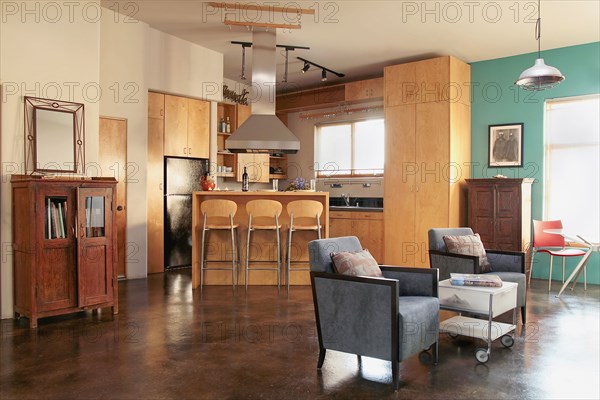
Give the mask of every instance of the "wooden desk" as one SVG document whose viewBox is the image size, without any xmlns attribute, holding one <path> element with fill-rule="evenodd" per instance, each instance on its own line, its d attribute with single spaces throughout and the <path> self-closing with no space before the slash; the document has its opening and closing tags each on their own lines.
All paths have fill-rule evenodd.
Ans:
<svg viewBox="0 0 600 400">
<path fill-rule="evenodd" d="M 282 202 L 283 210 L 280 218 L 281 228 L 282 257 L 285 257 L 285 245 L 287 238 L 289 219 L 286 208 L 289 202 L 297 200 L 315 200 L 321 202 L 324 206 L 320 221 L 323 228 L 323 238 L 329 237 L 329 192 L 298 191 L 294 192 L 275 192 L 201 191 L 192 194 L 192 289 L 197 288 L 200 284 L 200 244 L 203 219 L 200 207 L 202 201 L 210 199 L 225 199 L 234 201 L 239 206 L 234 221 L 240 224 L 238 229 L 240 246 L 241 264 L 238 270 L 238 284 L 243 285 L 244 281 L 243 267 L 247 253 L 245 246 L 248 227 L 248 216 L 246 212 L 246 203 L 252 200 L 263 199 L 270 199 Z M 252 260 L 276 260 L 275 232 L 254 231 L 251 239 L 252 253 Z M 218 260 L 231 259 L 231 249 L 229 233 L 212 231 L 206 250 L 207 260 Z M 315 232 L 296 231 L 293 236 L 291 256 L 293 261 L 308 261 L 308 242 L 317 238 Z M 276 274 L 272 271 L 252 271 L 249 278 L 249 285 L 277 285 Z M 206 280 L 204 284 L 213 285 L 231 285 L 231 271 L 209 271 L 205 273 Z M 310 284 L 310 278 L 308 270 L 291 274 L 291 284 L 299 284 L 306 285 Z"/>
</svg>

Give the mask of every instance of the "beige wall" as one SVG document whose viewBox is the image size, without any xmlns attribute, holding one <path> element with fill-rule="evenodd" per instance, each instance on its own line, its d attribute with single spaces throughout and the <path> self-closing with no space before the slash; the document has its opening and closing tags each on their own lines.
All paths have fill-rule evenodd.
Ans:
<svg viewBox="0 0 600 400">
<path fill-rule="evenodd" d="M 357 120 L 367 118 L 383 118 L 383 110 L 366 113 L 362 113 L 343 115 L 328 118 L 324 117 L 312 119 L 301 119 L 300 115 L 306 112 L 292 113 L 288 114 L 288 126 L 293 133 L 298 137 L 301 143 L 300 150 L 297 154 L 290 155 L 288 159 L 288 164 L 289 178 L 302 177 L 307 180 L 315 178 L 315 174 L 313 170 L 315 160 L 314 156 L 315 152 L 314 143 L 316 125 L 336 122 Z M 332 197 L 340 197 L 342 193 L 348 194 L 352 197 L 383 197 L 383 181 L 380 177 L 370 179 L 360 179 L 360 183 L 365 182 L 371 183 L 371 188 L 363 188 L 361 184 L 350 184 L 348 179 L 335 180 L 341 182 L 344 186 L 340 189 L 333 189 L 329 187 L 329 182 L 334 180 L 330 179 L 317 181 L 317 190 L 329 191 Z M 358 108 L 367 107 L 371 105 L 381 105 L 381 103 L 370 103 L 351 106 L 347 108 Z M 337 108 L 331 108 L 329 109 L 316 110 L 305 113 L 315 113 L 323 111 L 333 111 Z M 287 184 L 281 181 L 280 187 Z"/>
<path fill-rule="evenodd" d="M 12 11 L 4 14 L 0 26 L 0 81 L 3 86 L 2 111 L 2 184 L 2 208 L 0 213 L 2 233 L 1 286 L 2 319 L 12 317 L 13 303 L 11 237 L 12 228 L 10 174 L 23 172 L 22 167 L 24 160 L 23 96 L 51 97 L 56 99 L 85 103 L 86 123 L 86 162 L 92 163 L 98 160 L 98 122 L 100 103 L 99 83 L 100 79 L 100 22 L 95 13 L 100 10 L 99 1 L 78 2 L 72 13 L 68 12 L 69 8 L 60 2 L 62 17 L 56 18 L 56 14 L 44 14 L 41 8 L 28 14 L 23 13 L 24 2 L 14 2 L 0 1 L 0 9 Z"/>
<path fill-rule="evenodd" d="M 7 7 L 16 7 L 15 14 L 4 14 L 0 27 L 0 81 L 3 85 L 2 112 L 2 207 L 0 215 L 2 224 L 1 313 L 2 319 L 12 317 L 12 259 L 10 248 L 12 223 L 10 189 L 10 174 L 20 173 L 23 160 L 23 95 L 56 98 L 84 103 L 86 112 L 86 160 L 89 165 L 98 161 L 98 128 L 100 115 L 124 118 L 128 121 L 127 159 L 136 172 L 129 175 L 128 190 L 128 217 L 127 238 L 130 245 L 127 266 L 127 278 L 146 277 L 146 202 L 147 90 L 152 89 L 177 94 L 217 101 L 221 100 L 223 60 L 222 54 L 192 44 L 150 28 L 147 24 L 135 21 L 123 22 L 124 17 L 115 15 L 109 9 L 100 9 L 98 1 L 70 2 L 55 2 L 61 8 L 63 19 L 56 20 L 49 12 L 45 13 L 41 1 L 38 14 L 22 14 L 22 2 L 5 2 Z M 56 88 L 62 89 L 62 93 L 57 93 Z M 96 174 L 91 167 L 90 173 Z"/>
<path fill-rule="evenodd" d="M 148 24 L 128 19 L 107 9 L 103 9 L 100 40 L 100 80 L 104 94 L 100 103 L 100 112 L 102 116 L 123 118 L 127 119 L 127 171 L 123 168 L 119 168 L 119 180 L 127 179 L 127 246 L 126 275 L 128 279 L 145 277 L 147 269 L 146 223 L 147 219 L 146 211 L 147 117 L 147 68 L 146 57 L 148 45 Z M 102 171 L 104 175 L 112 175 L 113 171 Z"/>
</svg>

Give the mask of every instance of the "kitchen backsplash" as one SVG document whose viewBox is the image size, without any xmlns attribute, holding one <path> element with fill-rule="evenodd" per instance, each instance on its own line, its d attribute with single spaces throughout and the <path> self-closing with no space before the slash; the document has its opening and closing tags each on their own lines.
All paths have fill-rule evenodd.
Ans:
<svg viewBox="0 0 600 400">
<path fill-rule="evenodd" d="M 317 179 L 316 186 L 316 190 L 321 191 L 327 191 L 330 193 L 330 197 L 342 197 L 342 194 L 357 198 L 384 198 L 383 185 L 383 177 L 379 177 L 377 178 L 331 178 Z"/>
</svg>

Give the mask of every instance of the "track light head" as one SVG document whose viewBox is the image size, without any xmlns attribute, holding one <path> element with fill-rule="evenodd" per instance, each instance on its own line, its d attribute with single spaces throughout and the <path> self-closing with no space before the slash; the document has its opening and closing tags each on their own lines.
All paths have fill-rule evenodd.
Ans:
<svg viewBox="0 0 600 400">
<path fill-rule="evenodd" d="M 302 73 L 303 73 L 307 72 L 310 67 L 310 64 L 309 63 L 305 61 L 304 64 L 303 68 L 301 69 Z"/>
<path fill-rule="evenodd" d="M 322 71 L 322 76 L 321 81 L 325 82 L 326 80 L 327 82 L 327 76 L 326 71 L 324 68 Z"/>
</svg>

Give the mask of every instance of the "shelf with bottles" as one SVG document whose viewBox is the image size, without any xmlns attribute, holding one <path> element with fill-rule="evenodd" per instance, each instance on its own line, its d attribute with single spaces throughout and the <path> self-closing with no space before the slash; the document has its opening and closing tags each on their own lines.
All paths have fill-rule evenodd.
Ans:
<svg viewBox="0 0 600 400">
<path fill-rule="evenodd" d="M 237 120 L 236 115 L 237 117 L 236 104 L 218 103 L 217 108 L 217 131 L 219 135 L 227 136 L 227 135 L 232 133 L 236 128 Z"/>
</svg>

